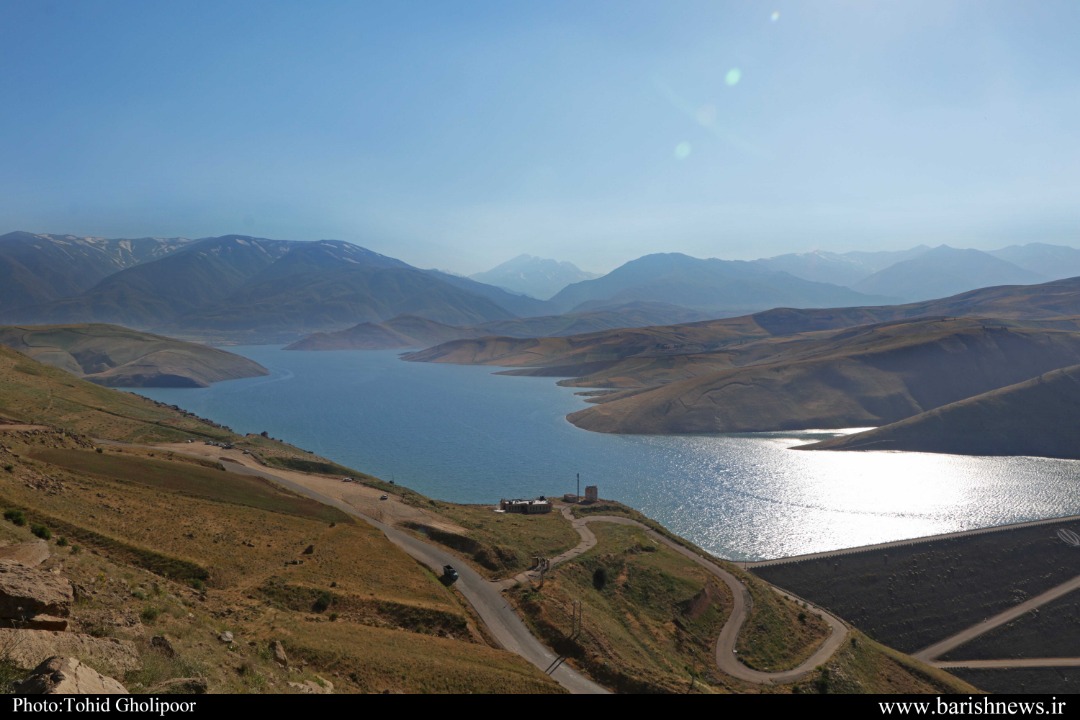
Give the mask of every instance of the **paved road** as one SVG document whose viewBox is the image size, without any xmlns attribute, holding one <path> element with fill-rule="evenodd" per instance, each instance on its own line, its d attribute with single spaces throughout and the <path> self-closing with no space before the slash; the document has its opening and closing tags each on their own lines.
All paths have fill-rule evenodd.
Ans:
<svg viewBox="0 0 1080 720">
<path fill-rule="evenodd" d="M 535 637 L 501 595 L 500 586 L 485 579 L 453 555 L 363 513 L 344 502 L 313 490 L 297 482 L 277 475 L 265 469 L 238 462 L 230 462 L 229 471 L 261 477 L 299 494 L 337 508 L 372 525 L 382 531 L 390 541 L 437 574 L 441 574 L 443 565 L 452 564 L 459 571 L 459 579 L 454 586 L 470 604 L 496 642 L 503 648 L 521 656 L 545 673 L 559 658 Z M 549 675 L 572 694 L 601 694 L 609 691 L 583 676 L 565 664 L 561 664 Z"/>
</svg>

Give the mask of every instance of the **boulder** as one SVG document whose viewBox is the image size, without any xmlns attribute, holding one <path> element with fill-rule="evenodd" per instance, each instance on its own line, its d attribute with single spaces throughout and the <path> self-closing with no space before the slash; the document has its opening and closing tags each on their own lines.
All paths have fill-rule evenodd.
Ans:
<svg viewBox="0 0 1080 720">
<path fill-rule="evenodd" d="M 117 680 L 103 675 L 72 657 L 53 656 L 45 660 L 34 669 L 31 675 L 16 685 L 16 692 L 22 694 L 127 694 L 127 690 Z"/>
<path fill-rule="evenodd" d="M 58 575 L 31 568 L 9 560 L 0 560 L 0 619 L 6 620 L 8 627 L 36 615 L 49 615 L 59 617 L 69 617 L 73 596 L 73 588 L 68 580 Z"/>
<path fill-rule="evenodd" d="M 33 541 L 4 546 L 0 547 L 0 560 L 10 560 L 28 567 L 36 567 L 50 557 L 49 544 L 42 539 Z"/>
<path fill-rule="evenodd" d="M 7 658 L 19 668 L 24 670 L 36 667 L 45 660 L 54 656 L 78 656 L 119 675 L 141 669 L 142 665 L 138 651 L 132 642 L 113 638 L 99 638 L 80 633 L 22 629 L 0 629 L 0 648 L 7 648 Z"/>
<path fill-rule="evenodd" d="M 277 664 L 283 667 L 288 667 L 288 658 L 282 643 L 278 640 L 273 640 L 270 645 L 270 649 L 272 653 L 273 659 Z"/>
<path fill-rule="evenodd" d="M 43 614 L 33 616 L 21 621 L 11 623 L 20 629 L 37 630 L 64 631 L 68 630 L 69 623 L 68 619 Z"/>
</svg>

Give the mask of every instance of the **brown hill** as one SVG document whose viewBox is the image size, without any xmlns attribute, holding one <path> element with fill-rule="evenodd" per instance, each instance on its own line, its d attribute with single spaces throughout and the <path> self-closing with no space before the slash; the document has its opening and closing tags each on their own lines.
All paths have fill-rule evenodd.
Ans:
<svg viewBox="0 0 1080 720">
<path fill-rule="evenodd" d="M 214 382 L 269 374 L 265 368 L 247 358 L 203 345 L 104 324 L 70 325 L 0 326 L 0 343 L 35 359 L 96 383 L 114 387 L 204 387 Z"/>
<path fill-rule="evenodd" d="M 414 316 L 399 316 L 382 323 L 366 322 L 341 331 L 315 333 L 285 347 L 286 350 L 311 351 L 354 350 L 371 350 L 426 347 L 469 335 L 469 329 L 444 324 Z"/>
<path fill-rule="evenodd" d="M 878 425 L 899 420 L 964 398 L 1021 381 L 1044 372 L 1075 363 L 1080 351 L 1080 333 L 985 324 L 973 318 L 886 324 L 804 338 L 802 342 L 763 343 L 761 353 L 773 349 L 763 360 L 644 390 L 630 390 L 599 398 L 600 405 L 571 414 L 568 419 L 580 427 L 601 432 L 656 433 L 743 432 L 806 428 L 834 428 Z M 749 358 L 734 356 L 736 363 Z"/>
<path fill-rule="evenodd" d="M 751 340 L 916 318 L 975 316 L 1022 322 L 1027 325 L 1076 329 L 1080 308 L 1080 277 L 1036 285 L 990 287 L 936 300 L 890 306 L 808 309 L 781 308 L 739 317 L 680 324 L 597 332 L 541 341 L 500 337 L 456 341 L 405 356 L 407 360 L 529 367 L 572 367 L 581 363 L 602 361 L 612 363 L 633 358 L 694 354 L 737 346 Z"/>
<path fill-rule="evenodd" d="M 1046 373 L 1032 379 L 952 403 L 876 429 L 805 446 L 799 449 L 864 450 L 899 450 L 972 455 L 1020 455 L 1080 459 L 1080 433 L 1077 429 L 1080 418 L 1080 364 Z"/>
</svg>

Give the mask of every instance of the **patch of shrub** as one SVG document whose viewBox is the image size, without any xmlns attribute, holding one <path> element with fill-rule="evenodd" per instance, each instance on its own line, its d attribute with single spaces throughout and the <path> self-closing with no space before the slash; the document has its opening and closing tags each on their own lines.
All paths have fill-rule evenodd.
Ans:
<svg viewBox="0 0 1080 720">
<path fill-rule="evenodd" d="M 20 509 L 9 509 L 4 512 L 4 518 L 9 521 L 18 526 L 24 526 L 26 522 L 25 512 Z"/>
<path fill-rule="evenodd" d="M 607 582 L 607 572 L 605 567 L 601 566 L 594 569 L 592 580 L 594 586 L 598 591 L 603 590 Z"/>
<path fill-rule="evenodd" d="M 148 605 L 140 612 L 140 618 L 143 624 L 153 624 L 161 614 L 161 609 L 155 606 Z"/>
<path fill-rule="evenodd" d="M 31 527 L 31 532 L 36 536 L 44 540 L 48 540 L 51 538 L 52 534 L 49 528 L 41 524 L 33 524 Z"/>
<path fill-rule="evenodd" d="M 332 602 L 332 597 L 329 592 L 321 591 L 313 604 L 312 609 L 316 612 L 322 613 L 329 608 Z"/>
</svg>

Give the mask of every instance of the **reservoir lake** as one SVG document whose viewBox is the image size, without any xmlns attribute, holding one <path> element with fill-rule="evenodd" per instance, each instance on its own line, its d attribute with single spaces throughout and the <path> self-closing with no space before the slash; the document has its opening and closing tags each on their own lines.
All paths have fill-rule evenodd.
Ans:
<svg viewBox="0 0 1080 720">
<path fill-rule="evenodd" d="M 403 362 L 396 351 L 293 352 L 266 345 L 228 348 L 267 367 L 270 376 L 218 383 L 206 389 L 134 389 L 140 394 L 217 421 L 241 433 L 265 432 L 335 461 L 449 502 L 494 504 L 501 498 L 558 495 L 576 490 L 575 474 L 580 474 L 581 486 L 598 485 L 600 497 L 623 501 L 718 556 L 736 560 L 764 559 L 1080 513 L 1080 461 L 1033 458 L 983 458 L 901 452 L 808 452 L 789 449 L 837 431 L 810 431 L 718 436 L 630 436 L 593 433 L 575 428 L 564 416 L 587 405 L 574 388 L 557 387 L 555 379 L 499 376 L 499 368 Z"/>
</svg>

